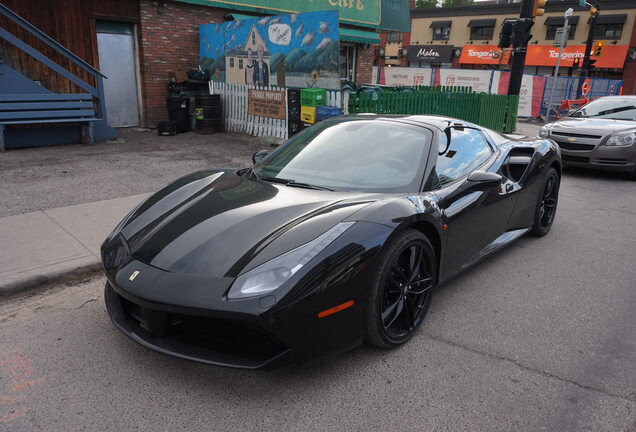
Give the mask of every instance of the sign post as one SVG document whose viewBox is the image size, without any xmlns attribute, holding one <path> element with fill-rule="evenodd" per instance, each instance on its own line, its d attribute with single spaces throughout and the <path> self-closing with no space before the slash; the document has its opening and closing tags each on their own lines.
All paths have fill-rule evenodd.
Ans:
<svg viewBox="0 0 636 432">
<path fill-rule="evenodd" d="M 552 100 L 555 87 L 558 76 L 561 58 L 563 50 L 566 44 L 567 39 L 569 34 L 569 26 L 568 24 L 569 18 L 573 13 L 573 8 L 568 8 L 565 13 L 563 32 L 559 45 L 559 53 L 555 70 L 554 77 L 552 84 L 547 106 L 546 113 L 545 121 L 547 122 L 550 117 L 550 108 L 552 105 Z"/>
</svg>

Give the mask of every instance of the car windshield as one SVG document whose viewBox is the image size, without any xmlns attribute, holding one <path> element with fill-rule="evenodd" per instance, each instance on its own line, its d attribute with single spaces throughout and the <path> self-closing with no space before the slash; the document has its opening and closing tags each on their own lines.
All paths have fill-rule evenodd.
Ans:
<svg viewBox="0 0 636 432">
<path fill-rule="evenodd" d="M 423 175 L 423 171 L 433 135 L 431 131 L 423 127 L 382 120 L 357 120 L 334 123 L 330 122 L 320 123 L 298 134 L 284 146 L 266 158 L 254 168 L 254 173 L 263 180 L 276 181 L 284 181 L 337 190 L 350 190 L 374 192 L 392 192 L 419 191 Z"/>
<path fill-rule="evenodd" d="M 569 115 L 569 117 L 582 118 L 597 118 L 610 119 L 629 120 L 636 121 L 636 98 L 600 98 L 581 107 Z"/>
</svg>

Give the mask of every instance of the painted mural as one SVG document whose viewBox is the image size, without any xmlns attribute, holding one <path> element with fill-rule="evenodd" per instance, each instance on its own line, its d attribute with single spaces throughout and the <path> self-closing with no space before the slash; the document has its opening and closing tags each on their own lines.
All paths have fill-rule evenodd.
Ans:
<svg viewBox="0 0 636 432">
<path fill-rule="evenodd" d="M 200 26 L 200 67 L 208 72 L 212 80 L 234 84 L 263 85 L 273 85 L 291 87 L 312 87 L 332 89 L 340 89 L 339 68 L 339 46 L 338 11 L 322 11 L 230 21 L 223 23 L 208 24 Z"/>
</svg>

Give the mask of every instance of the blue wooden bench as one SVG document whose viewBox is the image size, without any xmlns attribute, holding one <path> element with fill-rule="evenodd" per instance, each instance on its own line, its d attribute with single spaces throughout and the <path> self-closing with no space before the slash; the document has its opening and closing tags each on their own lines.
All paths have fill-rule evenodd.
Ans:
<svg viewBox="0 0 636 432">
<path fill-rule="evenodd" d="M 45 93 L 41 94 L 0 94 L 0 150 L 5 151 L 4 134 L 5 125 L 30 124 L 66 123 L 81 123 L 83 135 L 88 138 L 89 142 L 93 144 L 93 122 L 99 120 L 95 111 L 92 96 L 88 94 L 60 94 Z"/>
</svg>

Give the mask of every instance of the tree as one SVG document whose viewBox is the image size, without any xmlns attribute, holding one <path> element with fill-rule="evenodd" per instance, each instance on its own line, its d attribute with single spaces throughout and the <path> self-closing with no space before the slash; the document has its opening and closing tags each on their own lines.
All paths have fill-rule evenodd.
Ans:
<svg viewBox="0 0 636 432">
<path fill-rule="evenodd" d="M 433 8 L 437 7 L 437 0 L 417 0 L 416 3 L 416 8 Z"/>
<path fill-rule="evenodd" d="M 474 0 L 443 0 L 441 6 L 442 8 L 449 7 L 469 6 L 473 6 L 474 4 Z"/>
</svg>

